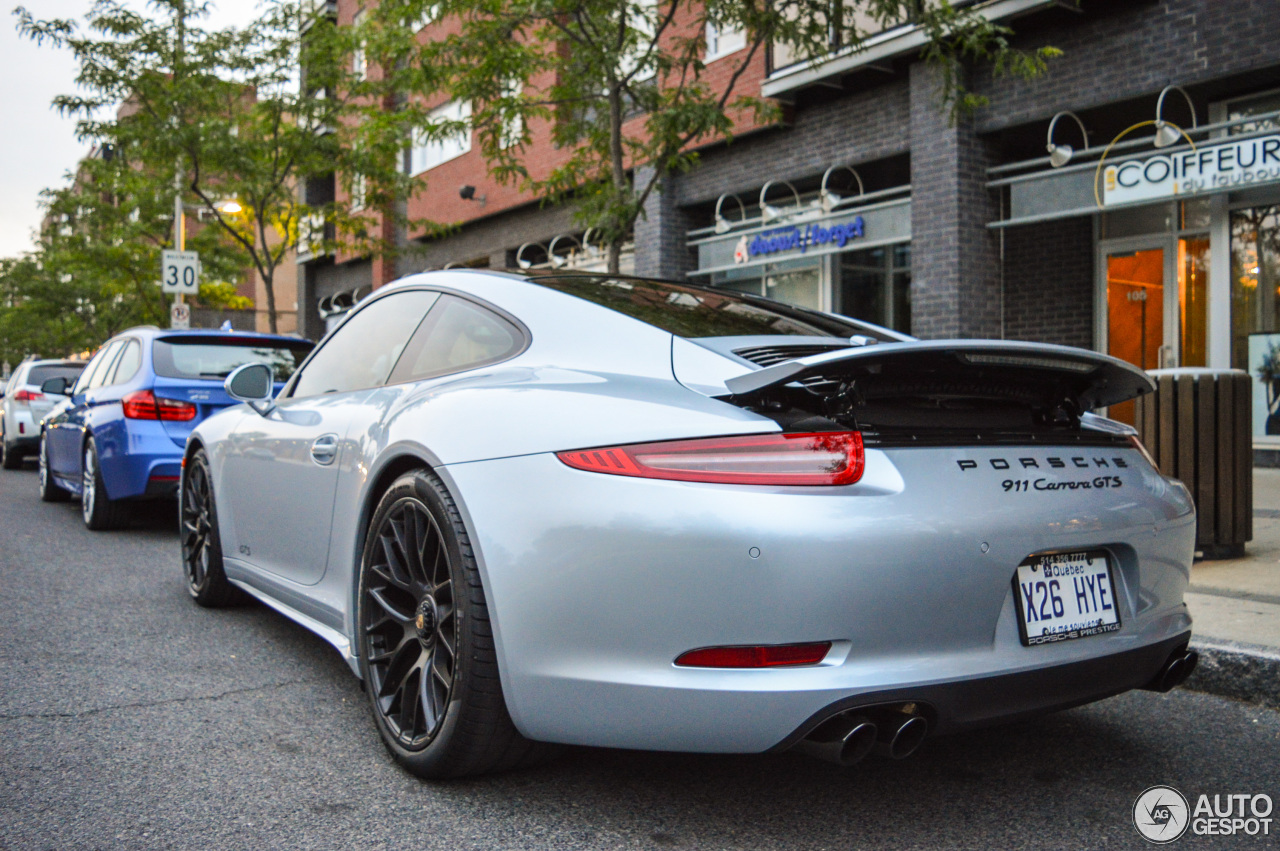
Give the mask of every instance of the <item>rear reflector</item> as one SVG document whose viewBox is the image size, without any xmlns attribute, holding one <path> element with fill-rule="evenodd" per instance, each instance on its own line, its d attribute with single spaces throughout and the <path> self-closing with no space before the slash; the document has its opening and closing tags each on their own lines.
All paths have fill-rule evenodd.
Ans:
<svg viewBox="0 0 1280 851">
<path fill-rule="evenodd" d="M 857 482 L 863 474 L 865 460 L 862 439 L 859 431 L 803 434 L 772 434 L 708 438 L 627 445 L 556 453 L 563 463 L 580 470 L 626 476 L 695 482 L 767 485 L 845 485 Z"/>
<path fill-rule="evenodd" d="M 762 646 L 737 646 L 704 648 L 686 652 L 675 660 L 676 666 L 716 668 L 759 668 L 810 665 L 816 665 L 824 659 L 832 646 L 831 642 L 803 644 Z"/>
<path fill-rule="evenodd" d="M 149 390 L 131 392 L 122 398 L 122 411 L 126 418 L 144 420 L 187 421 L 193 420 L 197 414 L 197 405 L 183 401 L 157 397 Z"/>
</svg>

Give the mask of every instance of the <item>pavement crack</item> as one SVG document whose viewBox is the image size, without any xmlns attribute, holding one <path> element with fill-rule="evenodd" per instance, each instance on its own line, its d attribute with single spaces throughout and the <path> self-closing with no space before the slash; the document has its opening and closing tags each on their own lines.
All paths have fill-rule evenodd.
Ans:
<svg viewBox="0 0 1280 851">
<path fill-rule="evenodd" d="M 37 712 L 0 715 L 0 720 L 39 719 L 78 719 L 114 711 L 157 707 L 161 706 L 219 700 L 224 698 L 257 692 L 263 692 L 285 688 L 296 685 L 318 682 L 318 678 L 305 678 L 228 690 L 214 695 L 196 695 L 152 701 L 144 701 L 100 707 L 78 712 Z"/>
</svg>

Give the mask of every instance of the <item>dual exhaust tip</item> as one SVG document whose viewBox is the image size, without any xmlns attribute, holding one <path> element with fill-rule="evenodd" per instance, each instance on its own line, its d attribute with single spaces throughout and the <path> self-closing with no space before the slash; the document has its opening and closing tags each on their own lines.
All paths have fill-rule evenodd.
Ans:
<svg viewBox="0 0 1280 851">
<path fill-rule="evenodd" d="M 826 720 L 795 745 L 795 749 L 808 755 L 843 766 L 852 766 L 872 753 L 894 759 L 904 759 L 916 752 L 926 738 L 929 726 L 927 719 L 917 712 L 915 703 L 896 707 L 856 710 L 838 714 Z M 1183 648 L 1173 653 L 1145 689 L 1160 692 L 1167 692 L 1181 684 L 1192 674 L 1198 664 L 1198 652 Z"/>
<path fill-rule="evenodd" d="M 794 746 L 799 752 L 843 766 L 851 766 L 873 753 L 893 759 L 903 759 L 914 753 L 923 742 L 928 732 L 928 720 L 914 712 L 914 705 L 901 709 L 881 709 L 841 713 L 823 722 Z"/>
</svg>

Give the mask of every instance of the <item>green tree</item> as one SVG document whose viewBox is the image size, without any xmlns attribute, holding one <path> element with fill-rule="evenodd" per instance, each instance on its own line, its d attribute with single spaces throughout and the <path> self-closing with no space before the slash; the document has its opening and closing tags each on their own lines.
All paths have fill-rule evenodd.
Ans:
<svg viewBox="0 0 1280 851">
<path fill-rule="evenodd" d="M 299 188 L 310 178 L 338 172 L 367 174 L 374 186 L 373 203 L 403 191 L 402 177 L 393 167 L 384 175 L 351 144 L 343 144 L 349 102 L 343 96 L 344 57 L 333 27 L 323 18 L 305 23 L 300 3 L 277 0 L 267 3 L 259 18 L 247 27 L 208 31 L 199 25 L 209 12 L 206 0 L 149 0 L 151 16 L 136 13 L 119 0 L 97 0 L 81 27 L 73 20 L 39 20 L 26 9 L 17 9 L 19 31 L 30 39 L 72 51 L 79 65 L 77 82 L 82 93 L 59 96 L 54 105 L 63 113 L 78 117 L 79 138 L 116 150 L 140 178 L 130 190 L 169 200 L 180 190 L 184 205 L 198 208 L 239 249 L 243 267 L 253 267 L 263 281 L 270 330 L 277 331 L 276 272 L 301 239 L 306 250 L 329 250 L 341 240 L 379 247 L 378 229 L 368 227 L 367 214 L 331 200 L 308 204 Z"/>
<path fill-rule="evenodd" d="M 689 170 L 698 160 L 693 146 L 732 137 L 736 118 L 753 114 L 765 122 L 779 115 L 776 104 L 741 93 L 740 78 L 771 42 L 802 58 L 814 58 L 836 49 L 855 49 L 868 33 L 911 20 L 929 36 L 924 56 L 942 70 L 943 108 L 958 116 L 985 103 L 964 85 L 968 68 L 986 63 L 996 74 L 1038 75 L 1054 51 L 1052 47 L 1024 53 L 1010 46 L 1010 29 L 990 22 L 972 8 L 957 9 L 947 0 L 704 0 L 381 0 L 364 22 L 350 33 L 348 50 L 363 50 L 379 70 L 354 86 L 366 115 L 359 127 L 364 148 L 397 154 L 411 137 L 441 140 L 473 129 L 493 176 L 552 202 L 573 199 L 579 223 L 597 229 L 608 248 L 609 271 L 618 272 L 620 248 L 648 199 L 667 175 Z M 705 37 L 708 21 L 720 30 L 746 33 L 744 49 L 722 60 L 732 66 L 728 86 L 714 87 L 705 80 Z M 550 173 L 535 173 L 524 160 L 532 127 L 549 122 L 553 143 L 567 155 Z M 426 108 L 442 96 L 471 105 L 470 118 L 441 119 Z M 452 19 L 451 35 L 421 44 L 415 34 L 424 21 Z"/>
</svg>

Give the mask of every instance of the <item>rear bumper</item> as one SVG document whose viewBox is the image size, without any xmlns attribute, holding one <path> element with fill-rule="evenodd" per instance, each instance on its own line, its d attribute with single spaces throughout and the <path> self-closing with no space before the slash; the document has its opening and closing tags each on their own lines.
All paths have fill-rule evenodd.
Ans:
<svg viewBox="0 0 1280 851">
<path fill-rule="evenodd" d="M 103 477 L 110 499 L 154 498 L 172 497 L 175 493 L 181 471 L 182 449 L 175 444 L 159 422 L 132 420 L 118 422 L 96 434 Z"/>
</svg>

